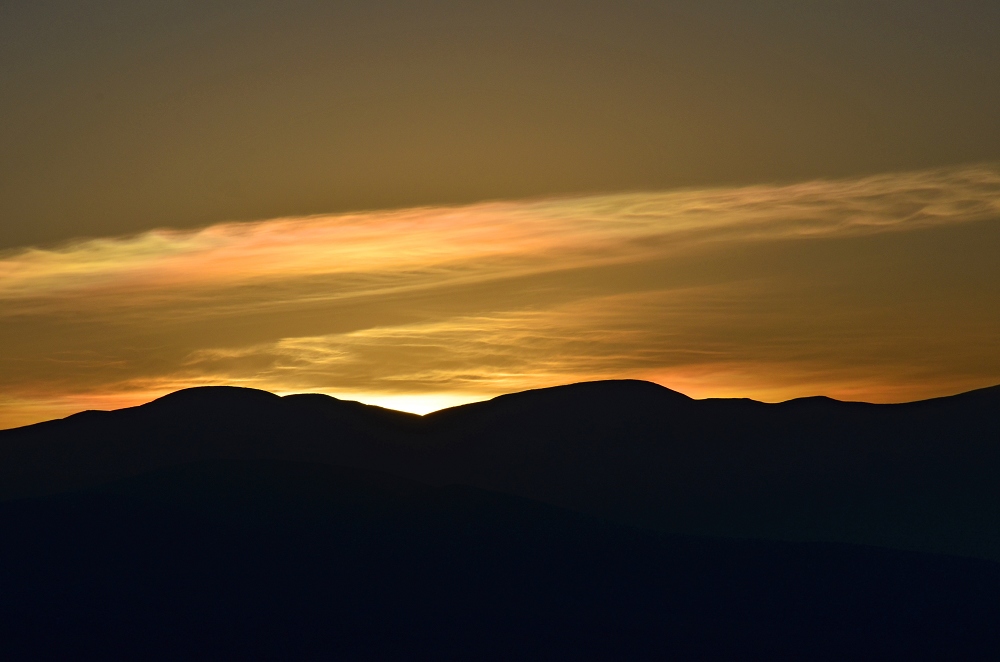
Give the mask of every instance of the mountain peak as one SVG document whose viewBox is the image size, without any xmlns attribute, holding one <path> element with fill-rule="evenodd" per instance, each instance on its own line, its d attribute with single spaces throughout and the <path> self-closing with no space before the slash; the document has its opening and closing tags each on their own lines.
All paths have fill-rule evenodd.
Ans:
<svg viewBox="0 0 1000 662">
<path fill-rule="evenodd" d="M 264 390 L 245 387 L 231 386 L 199 386 L 179 390 L 156 399 L 147 404 L 159 403 L 192 402 L 215 402 L 220 403 L 224 402 L 278 400 L 280 396 Z"/>
</svg>

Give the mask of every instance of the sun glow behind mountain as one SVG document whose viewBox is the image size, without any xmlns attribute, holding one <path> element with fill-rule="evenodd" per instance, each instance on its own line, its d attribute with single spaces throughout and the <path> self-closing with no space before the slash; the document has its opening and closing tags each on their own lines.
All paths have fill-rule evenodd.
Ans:
<svg viewBox="0 0 1000 662">
<path fill-rule="evenodd" d="M 940 395 L 994 383 L 1000 373 L 1000 274 L 1000 168 L 985 165 L 783 185 L 678 190 L 497 202 L 221 224 L 190 231 L 166 230 L 72 243 L 56 249 L 19 249 L 0 257 L 0 428 L 13 426 L 85 409 L 132 405 L 185 386 L 234 383 L 280 392 L 321 392 L 419 413 L 516 390 L 591 379 L 630 377 L 648 379 L 697 397 L 746 396 L 769 400 L 815 394 L 888 401 Z"/>
</svg>

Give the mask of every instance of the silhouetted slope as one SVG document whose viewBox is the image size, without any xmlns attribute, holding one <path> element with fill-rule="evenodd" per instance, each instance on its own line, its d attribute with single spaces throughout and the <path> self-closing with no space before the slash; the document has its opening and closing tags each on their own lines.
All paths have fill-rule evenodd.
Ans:
<svg viewBox="0 0 1000 662">
<path fill-rule="evenodd" d="M 746 400 L 695 400 L 647 382 L 612 380 L 519 393 L 419 417 L 315 395 L 280 397 L 248 389 L 208 388 L 182 391 L 140 407 L 108 413 L 92 412 L 0 434 L 0 488 L 3 498 L 48 494 L 191 461 L 214 459 L 280 459 L 365 468 L 433 484 L 463 484 L 525 497 L 635 525 L 682 533 L 798 540 L 840 541 L 1000 558 L 1000 387 L 911 404 L 875 405 L 809 398 L 773 405 Z"/>
<path fill-rule="evenodd" d="M 376 473 L 311 464 L 264 461 L 212 461 L 179 466 L 72 493 L 0 503 L 0 635 L 4 659 L 79 658 L 180 659 L 901 659 L 992 659 L 1000 650 L 1000 565 L 991 562 L 847 545 L 679 538 L 624 527 L 519 498 L 457 486 L 437 488 Z"/>
<path fill-rule="evenodd" d="M 453 441 L 444 462 L 455 465 L 454 474 L 485 488 L 506 491 L 644 526 L 694 533 L 808 540 L 841 540 L 1000 558 L 1000 387 L 950 397 L 901 405 L 874 405 L 811 397 L 774 405 L 745 400 L 692 400 L 648 383 L 590 383 L 508 396 L 463 410 L 441 411 L 437 433 Z"/>
</svg>

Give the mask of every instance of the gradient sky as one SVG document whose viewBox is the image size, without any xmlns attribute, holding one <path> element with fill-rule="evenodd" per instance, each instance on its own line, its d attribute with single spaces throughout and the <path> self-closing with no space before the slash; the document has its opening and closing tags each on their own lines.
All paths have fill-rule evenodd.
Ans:
<svg viewBox="0 0 1000 662">
<path fill-rule="evenodd" d="M 0 2 L 0 348 L 0 428 L 88 409 L 132 404 L 193 384 L 237 383 L 283 392 L 318 391 L 419 411 L 525 388 L 596 378 L 643 377 L 696 396 L 746 396 L 772 400 L 812 394 L 893 402 L 1000 383 L 1000 5 L 994 2 L 741 2 L 717 0 L 671 2 L 133 2 Z"/>
</svg>

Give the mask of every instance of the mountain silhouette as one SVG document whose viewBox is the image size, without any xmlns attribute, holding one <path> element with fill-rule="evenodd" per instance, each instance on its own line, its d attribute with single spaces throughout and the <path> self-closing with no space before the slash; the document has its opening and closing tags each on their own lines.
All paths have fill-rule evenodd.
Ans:
<svg viewBox="0 0 1000 662">
<path fill-rule="evenodd" d="M 774 405 L 745 400 L 694 400 L 654 384 L 611 380 L 517 393 L 420 417 L 320 395 L 278 396 L 258 390 L 224 387 L 187 389 L 132 409 L 85 413 L 0 433 L 0 637 L 6 659 L 135 658 L 152 659 L 995 659 L 1000 653 L 1000 426 L 1000 387 L 903 405 L 874 405 L 811 397 Z"/>
<path fill-rule="evenodd" d="M 420 417 L 320 395 L 277 396 L 263 391 L 228 387 L 186 389 L 138 407 L 111 412 L 91 412 L 0 433 L 0 500 L 52 494 L 185 463 L 218 459 L 310 462 L 377 471 L 432 485 L 460 484 L 527 498 L 629 525 L 681 534 L 866 544 L 1000 560 L 1000 387 L 908 404 L 876 405 L 810 397 L 772 405 L 741 399 L 694 400 L 653 383 L 605 380 L 513 394 Z"/>
</svg>

